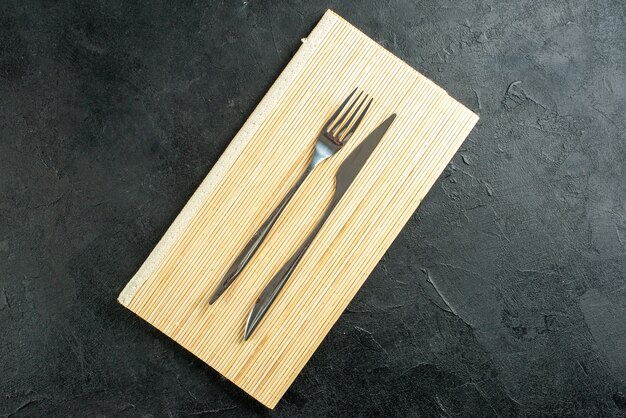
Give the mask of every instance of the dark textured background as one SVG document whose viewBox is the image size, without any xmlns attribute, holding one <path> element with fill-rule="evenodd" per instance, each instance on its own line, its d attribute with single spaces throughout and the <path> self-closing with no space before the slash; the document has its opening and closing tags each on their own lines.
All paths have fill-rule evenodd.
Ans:
<svg viewBox="0 0 626 418">
<path fill-rule="evenodd" d="M 301 1 L 135 2 L 113 1 L 4 1 L 0 7 L 0 416 L 246 416 L 255 414 L 277 416 L 624 416 L 626 412 L 626 32 L 624 1 L 429 1 L 307 2 Z M 116 302 L 116 298 L 306 36 L 329 6 L 481 115 L 481 121 L 275 411 L 268 411 Z"/>
</svg>

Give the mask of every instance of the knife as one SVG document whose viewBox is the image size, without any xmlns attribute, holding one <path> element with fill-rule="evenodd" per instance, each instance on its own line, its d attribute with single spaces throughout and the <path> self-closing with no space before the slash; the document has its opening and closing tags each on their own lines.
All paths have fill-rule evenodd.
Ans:
<svg viewBox="0 0 626 418">
<path fill-rule="evenodd" d="M 327 218 L 353 182 L 382 138 L 390 127 L 396 117 L 395 112 L 385 120 L 364 139 L 350 154 L 342 163 L 336 174 L 335 181 L 335 190 L 329 205 L 315 227 L 309 234 L 304 242 L 275 275 L 262 291 L 249 314 L 245 327 L 244 340 L 249 338 L 264 316 L 294 270 Z"/>
</svg>

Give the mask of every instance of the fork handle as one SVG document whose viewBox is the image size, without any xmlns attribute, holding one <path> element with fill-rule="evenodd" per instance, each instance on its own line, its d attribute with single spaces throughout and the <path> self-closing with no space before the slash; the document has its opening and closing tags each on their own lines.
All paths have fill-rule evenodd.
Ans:
<svg viewBox="0 0 626 418">
<path fill-rule="evenodd" d="M 248 242 L 241 252 L 231 265 L 225 276 L 230 281 L 224 284 L 226 287 L 237 277 L 247 264 L 263 241 L 297 190 L 302 184 L 312 170 L 308 167 L 270 215 L 263 223 Z"/>
</svg>

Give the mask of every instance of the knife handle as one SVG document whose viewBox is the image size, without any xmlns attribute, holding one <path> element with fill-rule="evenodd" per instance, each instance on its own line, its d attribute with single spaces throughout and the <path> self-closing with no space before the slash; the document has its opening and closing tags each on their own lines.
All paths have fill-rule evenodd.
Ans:
<svg viewBox="0 0 626 418">
<path fill-rule="evenodd" d="M 296 251 L 285 265 L 283 265 L 277 274 L 277 276 L 284 276 L 284 282 L 288 279 L 304 254 L 308 249 L 314 239 L 336 205 L 337 201 L 334 196 L 330 203 L 312 231 L 308 235 L 306 239 Z"/>
<path fill-rule="evenodd" d="M 244 339 L 248 339 L 282 289 L 323 225 L 338 202 L 338 200 L 334 195 L 330 203 L 314 228 L 308 235 L 305 240 L 292 255 L 286 263 L 282 266 L 263 290 L 259 296 L 250 314 L 247 324 Z"/>
</svg>

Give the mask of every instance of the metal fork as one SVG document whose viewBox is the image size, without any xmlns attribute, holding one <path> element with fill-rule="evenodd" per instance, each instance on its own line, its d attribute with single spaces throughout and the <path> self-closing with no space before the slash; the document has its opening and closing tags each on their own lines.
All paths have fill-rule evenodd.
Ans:
<svg viewBox="0 0 626 418">
<path fill-rule="evenodd" d="M 352 100 L 358 89 L 356 87 L 327 121 L 317 139 L 314 152 L 305 171 L 271 214 L 263 223 L 231 265 L 224 277 L 210 298 L 209 304 L 214 303 L 220 296 L 234 281 L 245 267 L 261 244 L 296 191 L 316 166 L 339 151 L 347 142 L 360 124 L 372 102 L 371 98 L 361 92 Z"/>
</svg>

